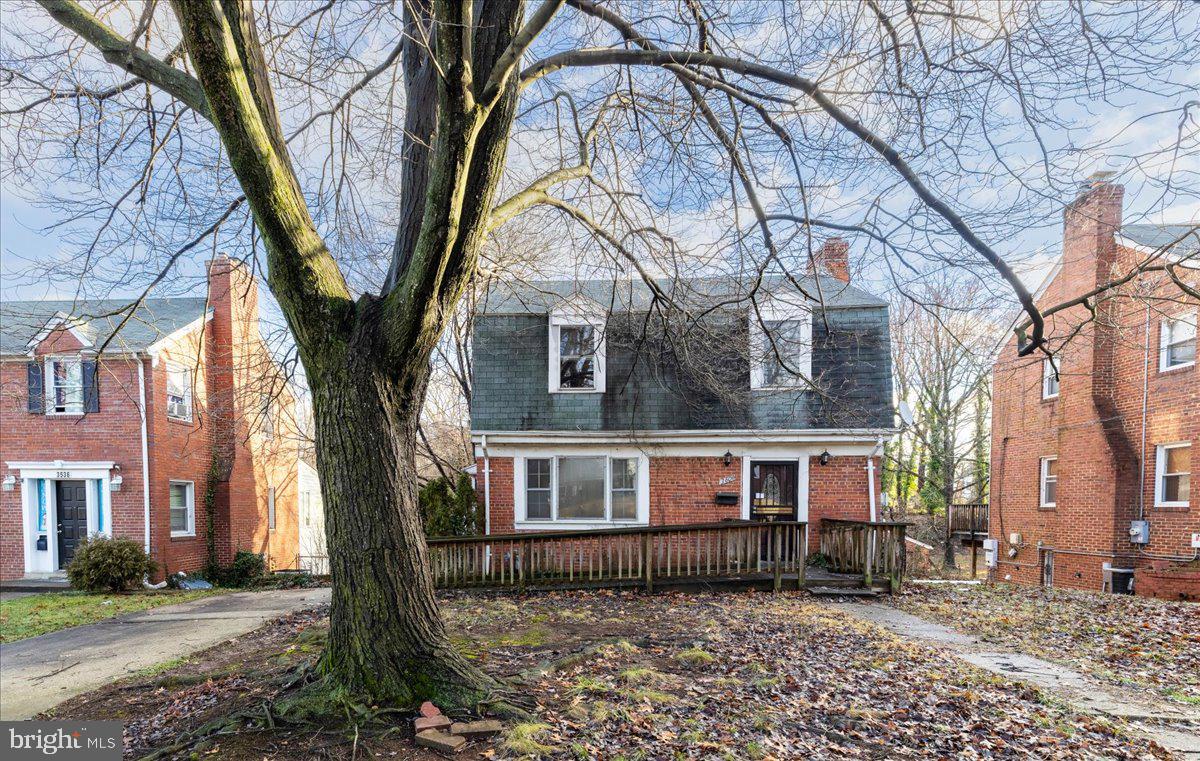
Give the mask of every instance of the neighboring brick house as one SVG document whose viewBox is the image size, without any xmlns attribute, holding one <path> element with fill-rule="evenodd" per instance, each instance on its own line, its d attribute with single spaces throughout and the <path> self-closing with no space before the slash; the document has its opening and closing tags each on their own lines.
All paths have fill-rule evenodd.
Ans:
<svg viewBox="0 0 1200 761">
<path fill-rule="evenodd" d="M 96 534 L 134 538 L 159 562 L 159 573 L 197 570 L 206 563 L 210 512 L 218 561 L 226 563 L 239 548 L 262 553 L 270 568 L 294 568 L 298 556 L 297 487 L 298 452 L 293 397 L 259 333 L 256 279 L 245 266 L 220 256 L 209 264 L 208 298 L 146 298 L 120 328 L 126 301 L 6 301 L 0 310 L 0 513 L 0 579 L 59 575 L 82 538 Z"/>
<path fill-rule="evenodd" d="M 471 425 L 477 461 L 474 470 L 490 533 L 713 522 L 725 519 L 797 520 L 810 522 L 810 548 L 815 549 L 822 517 L 869 518 L 878 500 L 881 445 L 894 431 L 887 303 L 849 284 L 846 243 L 834 238 L 821 251 L 826 272 L 819 278 L 766 277 L 760 285 L 719 278 L 656 281 L 661 293 L 657 304 L 643 280 L 548 281 L 498 287 L 488 294 L 474 320 Z"/>
<path fill-rule="evenodd" d="M 990 534 L 998 543 L 996 577 L 1022 583 L 1125 591 L 1131 570 L 1196 558 L 1191 535 L 1200 531 L 1200 516 L 1191 483 L 1200 437 L 1200 383 L 1196 368 L 1197 300 L 1184 294 L 1162 270 L 1142 273 L 1101 298 L 1093 320 L 1083 305 L 1057 312 L 1047 319 L 1047 334 L 1053 337 L 1058 373 L 1044 355 L 1018 358 L 1014 337 L 1003 347 L 994 366 L 993 385 L 991 509 Z M 1085 295 L 1143 264 L 1170 264 L 1181 281 L 1200 288 L 1200 232 L 1195 225 L 1122 225 L 1122 188 L 1096 175 L 1064 213 L 1063 257 L 1035 297 L 1042 309 Z M 1153 593 L 1146 583 L 1135 583 L 1140 593 Z"/>
</svg>

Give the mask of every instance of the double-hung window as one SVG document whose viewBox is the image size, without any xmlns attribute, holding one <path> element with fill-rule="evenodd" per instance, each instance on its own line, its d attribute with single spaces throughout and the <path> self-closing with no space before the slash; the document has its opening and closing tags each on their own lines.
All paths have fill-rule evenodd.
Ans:
<svg viewBox="0 0 1200 761">
<path fill-rule="evenodd" d="M 812 323 L 811 310 L 806 303 L 791 303 L 778 298 L 768 298 L 758 305 L 758 310 L 750 309 L 749 328 L 751 370 L 750 377 L 752 389 L 801 389 L 811 375 L 812 355 Z"/>
<path fill-rule="evenodd" d="M 195 531 L 194 500 L 194 482 L 182 481 L 172 481 L 169 486 L 170 522 L 170 532 L 173 537 L 194 535 Z"/>
<path fill-rule="evenodd" d="M 190 369 L 177 366 L 167 366 L 167 413 L 170 418 L 188 422 L 192 421 L 192 374 Z"/>
<path fill-rule="evenodd" d="M 1160 330 L 1160 358 L 1159 367 L 1160 371 L 1167 371 L 1194 365 L 1196 360 L 1197 346 L 1197 314 L 1193 314 L 1163 319 Z"/>
<path fill-rule="evenodd" d="M 1058 372 L 1059 368 L 1055 364 L 1050 358 L 1044 358 L 1043 363 L 1042 388 L 1042 399 L 1049 399 L 1058 398 L 1060 389 L 1060 382 Z"/>
<path fill-rule="evenodd" d="M 47 412 L 53 414 L 82 414 L 84 410 L 84 389 L 82 363 L 78 358 L 48 358 L 45 362 Z"/>
<path fill-rule="evenodd" d="M 270 486 L 268 492 L 268 529 L 272 531 L 276 530 L 276 487 Z"/>
<path fill-rule="evenodd" d="M 631 522 L 639 520 L 639 457 L 582 456 L 534 457 L 524 458 L 523 513 L 517 517 L 527 522 L 585 522 L 590 523 Z"/>
<path fill-rule="evenodd" d="M 549 354 L 550 358 L 549 385 L 551 392 L 603 392 L 605 387 L 603 326 L 601 322 L 555 315 L 551 317 Z"/>
<path fill-rule="evenodd" d="M 1161 507 L 1188 507 L 1190 502 L 1191 443 L 1179 443 L 1158 446 L 1156 461 L 1156 486 L 1155 505 Z"/>
<path fill-rule="evenodd" d="M 1043 457 L 1040 461 L 1040 471 L 1039 488 L 1040 494 L 1039 503 L 1041 507 L 1046 508 L 1056 507 L 1057 501 L 1057 484 L 1058 478 L 1057 469 L 1058 457 Z"/>
</svg>

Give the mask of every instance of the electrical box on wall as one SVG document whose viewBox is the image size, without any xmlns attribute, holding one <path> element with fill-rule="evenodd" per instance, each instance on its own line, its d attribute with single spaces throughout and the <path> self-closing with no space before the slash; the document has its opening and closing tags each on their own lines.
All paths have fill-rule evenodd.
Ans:
<svg viewBox="0 0 1200 761">
<path fill-rule="evenodd" d="M 1149 537 L 1150 530 L 1149 525 L 1149 521 L 1141 520 L 1136 520 L 1131 522 L 1129 533 L 1129 539 L 1132 544 L 1148 544 L 1150 540 Z"/>
<path fill-rule="evenodd" d="M 996 568 L 998 563 L 998 549 L 999 543 L 997 539 L 984 539 L 983 546 L 985 557 L 985 563 L 988 568 Z"/>
<path fill-rule="evenodd" d="M 1200 548 L 1200 533 L 1191 533 L 1191 548 Z"/>
</svg>

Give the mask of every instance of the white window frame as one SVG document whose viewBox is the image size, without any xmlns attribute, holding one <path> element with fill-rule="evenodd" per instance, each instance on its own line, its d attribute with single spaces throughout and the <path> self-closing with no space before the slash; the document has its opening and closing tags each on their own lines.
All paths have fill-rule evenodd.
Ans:
<svg viewBox="0 0 1200 761">
<path fill-rule="evenodd" d="M 1197 343 L 1197 313 L 1185 314 L 1172 317 L 1164 317 L 1160 323 L 1159 372 L 1169 372 L 1195 366 L 1195 360 L 1170 364 L 1169 359 L 1169 349 L 1172 343 L 1172 335 L 1179 326 L 1189 326 L 1192 334 L 1191 340 L 1193 344 Z M 1182 343 L 1185 341 L 1177 341 L 1174 343 Z"/>
<path fill-rule="evenodd" d="M 765 299 L 756 306 L 750 305 L 749 310 L 750 378 L 752 390 L 791 390 L 804 389 L 812 375 L 812 311 L 810 305 L 802 298 L 789 300 L 777 296 Z M 798 373 L 787 383 L 767 384 L 765 377 L 765 354 L 770 346 L 764 324 L 779 321 L 788 321 L 800 323 L 800 349 L 797 355 L 788 361 L 789 369 Z M 778 351 L 780 347 L 776 346 L 774 350 Z"/>
<path fill-rule="evenodd" d="M 1042 388 L 1042 399 L 1046 400 L 1058 398 L 1061 390 L 1060 386 L 1061 382 L 1060 374 L 1056 373 L 1051 359 L 1047 357 L 1043 359 Z"/>
<path fill-rule="evenodd" d="M 550 393 L 583 394 L 604 393 L 606 385 L 605 367 L 606 359 L 605 320 L 601 317 L 582 313 L 575 311 L 564 311 L 551 314 L 549 319 L 548 348 L 549 363 L 548 370 L 548 385 Z M 595 340 L 594 351 L 594 383 L 592 388 L 561 388 L 561 344 L 560 335 L 562 327 L 593 327 Z"/>
<path fill-rule="evenodd" d="M 48 355 L 43 361 L 43 375 L 44 411 L 46 415 L 55 416 L 78 416 L 85 414 L 86 404 L 86 391 L 83 380 L 83 360 L 81 356 Z M 58 361 L 73 365 L 78 376 L 79 400 L 78 408 L 70 408 L 60 412 L 55 409 L 55 392 L 57 388 L 55 383 L 54 366 Z"/>
<path fill-rule="evenodd" d="M 1189 482 L 1189 496 L 1190 494 L 1190 477 L 1195 470 L 1189 462 L 1189 470 L 1176 473 L 1169 473 L 1165 472 L 1168 451 L 1176 449 L 1191 449 L 1191 442 L 1177 442 L 1176 443 L 1160 444 L 1156 448 L 1155 485 L 1155 507 L 1189 507 L 1191 501 L 1168 501 L 1164 500 L 1165 484 L 1165 477 L 1172 475 L 1187 475 Z"/>
<path fill-rule="evenodd" d="M 193 374 L 191 369 L 182 365 L 172 363 L 166 365 L 166 387 L 167 401 L 166 405 L 168 418 L 189 423 L 193 421 L 193 392 L 192 388 Z M 172 393 L 172 375 L 182 374 L 182 396 L 185 414 L 173 414 L 171 401 Z"/>
<path fill-rule="evenodd" d="M 1051 461 L 1057 463 L 1059 459 L 1058 456 L 1047 456 L 1039 458 L 1039 507 L 1046 508 L 1053 508 L 1057 507 L 1057 487 L 1059 483 L 1059 474 L 1056 472 L 1052 478 L 1055 485 L 1055 502 L 1050 502 L 1046 501 L 1046 487 L 1051 478 L 1048 473 L 1048 465 Z"/>
<path fill-rule="evenodd" d="M 644 526 L 649 524 L 649 458 L 635 450 L 589 450 L 564 452 L 560 450 L 555 452 L 545 451 L 533 451 L 523 452 L 514 457 L 514 528 L 524 530 L 541 530 L 596 529 L 618 527 Z M 603 457 L 605 461 L 604 491 L 605 507 L 603 518 L 558 518 L 558 479 L 560 458 Z M 613 459 L 632 459 L 637 462 L 636 499 L 636 517 L 632 519 L 612 519 L 612 463 Z M 527 518 L 527 461 L 533 459 L 551 460 L 550 501 L 550 519 L 539 518 L 531 519 Z"/>
<path fill-rule="evenodd" d="M 170 536 L 174 538 L 179 537 L 195 537 L 195 490 L 193 481 L 181 480 L 170 480 L 168 491 L 168 526 L 170 526 L 170 513 L 172 509 L 170 497 L 170 491 L 172 487 L 179 485 L 186 486 L 185 490 L 187 514 L 187 529 L 183 531 L 170 530 Z"/>
</svg>

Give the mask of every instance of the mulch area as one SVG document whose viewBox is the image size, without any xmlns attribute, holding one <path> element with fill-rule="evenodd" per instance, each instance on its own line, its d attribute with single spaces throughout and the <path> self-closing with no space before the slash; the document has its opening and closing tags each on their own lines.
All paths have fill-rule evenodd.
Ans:
<svg viewBox="0 0 1200 761">
<path fill-rule="evenodd" d="M 1173 702 L 1200 705 L 1200 604 L 1183 602 L 1168 602 L 1148 598 L 1006 584 L 954 585 L 910 585 L 893 601 L 898 607 L 994 643 L 1066 664 L 1109 684 L 1142 690 L 1148 689 Z"/>
<path fill-rule="evenodd" d="M 456 645 L 490 672 L 520 681 L 515 688 L 533 704 L 534 723 L 511 725 L 505 738 L 473 743 L 455 758 L 951 758 L 1166 758 L 1161 750 L 1107 722 L 1074 714 L 1032 689 L 979 672 L 938 651 L 908 642 L 801 594 L 667 594 L 651 596 L 613 592 L 572 592 L 519 598 L 446 595 L 442 606 Z M 74 699 L 56 709 L 56 717 L 118 718 L 126 722 L 126 758 L 140 757 L 221 716 L 254 709 L 272 697 L 280 674 L 314 660 L 327 633 L 324 610 L 290 616 L 155 674 L 146 674 Z M 236 759 L 357 758 L 433 759 L 440 756 L 414 746 L 408 720 L 390 729 L 364 728 L 361 732 L 273 729 L 261 722 L 174 755 Z"/>
</svg>

